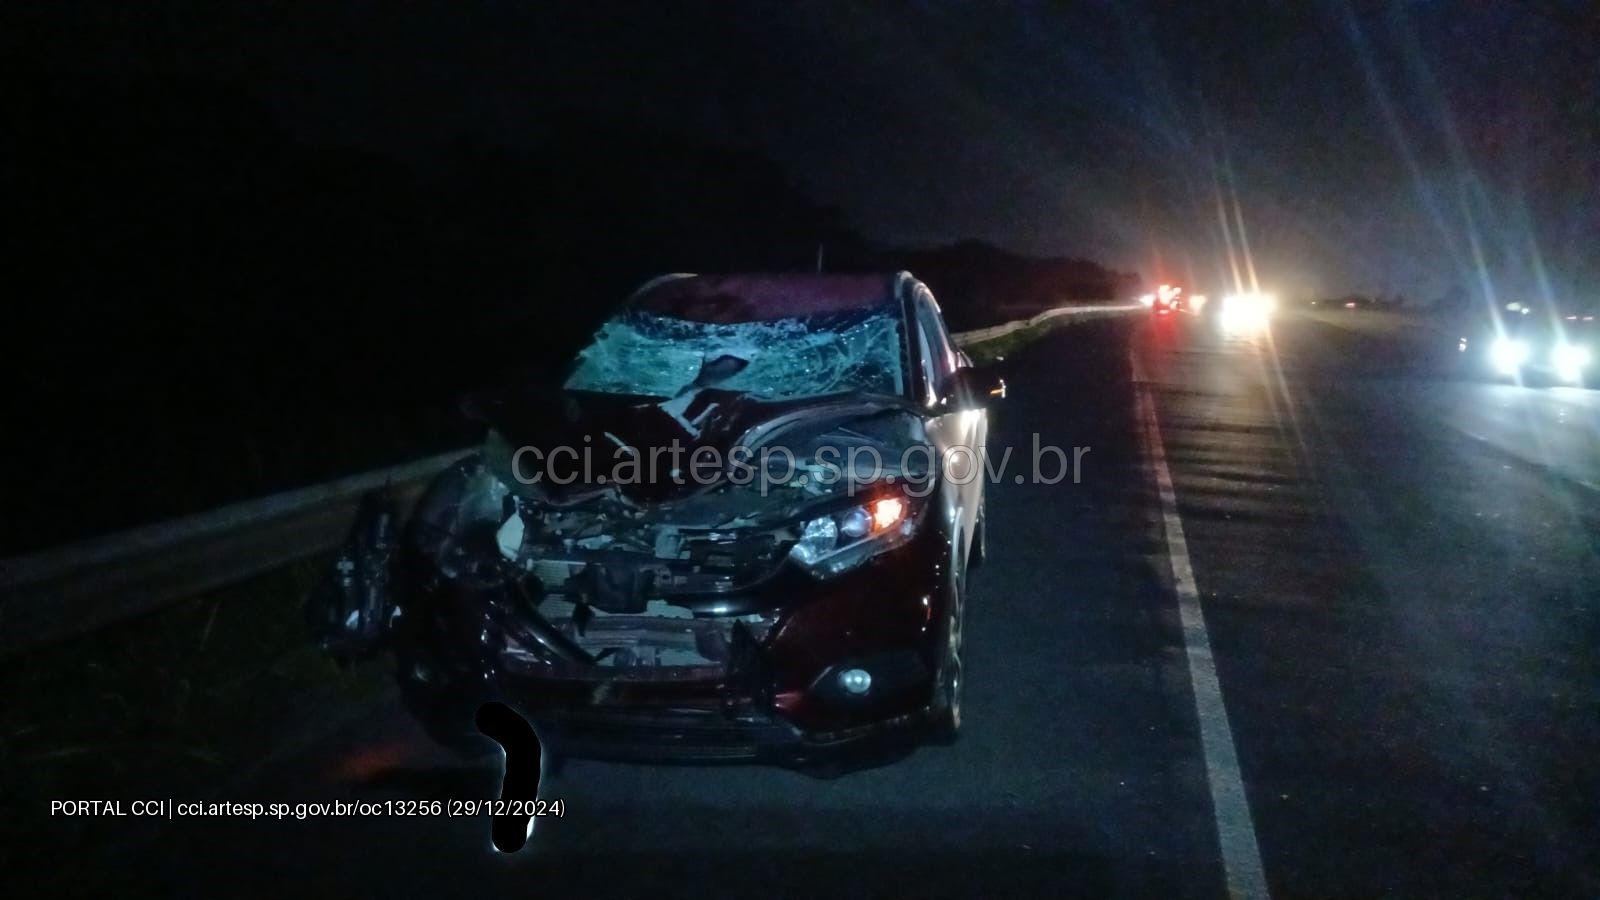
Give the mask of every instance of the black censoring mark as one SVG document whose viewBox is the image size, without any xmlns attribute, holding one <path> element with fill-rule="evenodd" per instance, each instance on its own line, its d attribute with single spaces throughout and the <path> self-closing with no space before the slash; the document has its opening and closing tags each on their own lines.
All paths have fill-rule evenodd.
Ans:
<svg viewBox="0 0 1600 900">
<path fill-rule="evenodd" d="M 537 801 L 542 769 L 542 748 L 539 738 L 529 723 L 517 712 L 500 702 L 488 702 L 479 707 L 475 718 L 477 727 L 482 734 L 498 743 L 504 751 L 505 763 L 500 797 L 503 808 L 525 814 L 502 814 L 492 816 L 492 840 L 498 850 L 508 853 L 516 852 L 524 846 L 528 837 L 532 811 Z"/>
</svg>

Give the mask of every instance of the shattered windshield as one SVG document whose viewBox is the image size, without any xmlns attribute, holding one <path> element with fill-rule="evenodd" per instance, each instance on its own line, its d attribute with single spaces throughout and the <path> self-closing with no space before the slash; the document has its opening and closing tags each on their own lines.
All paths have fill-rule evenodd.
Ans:
<svg viewBox="0 0 1600 900">
<path fill-rule="evenodd" d="M 565 385 L 566 389 L 603 393 L 673 397 L 697 386 L 744 392 L 761 400 L 783 400 L 846 392 L 901 394 L 904 388 L 901 318 L 895 305 L 758 321 L 714 323 L 687 320 L 638 309 L 625 311 L 604 324 L 580 356 Z"/>
</svg>

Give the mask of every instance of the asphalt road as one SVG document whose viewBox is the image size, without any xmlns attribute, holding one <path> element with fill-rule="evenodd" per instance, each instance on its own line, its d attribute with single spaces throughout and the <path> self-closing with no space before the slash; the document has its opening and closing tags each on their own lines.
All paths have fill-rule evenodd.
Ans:
<svg viewBox="0 0 1600 900">
<path fill-rule="evenodd" d="M 1202 317 L 1133 318 L 1060 330 L 1001 364 L 1012 390 L 991 440 L 1014 455 L 990 497 L 991 564 L 972 575 L 966 733 L 953 747 L 927 747 L 894 764 L 826 781 L 772 768 L 644 766 L 573 762 L 546 779 L 543 795 L 566 801 L 566 817 L 541 820 L 528 850 L 498 855 L 482 819 L 180 820 L 151 842 L 120 851 L 119 885 L 197 894 L 442 895 L 970 895 L 1219 896 L 1264 885 L 1276 896 L 1600 895 L 1600 392 L 1467 382 L 1449 372 L 1449 346 L 1395 326 L 1367 327 L 1357 314 L 1282 317 L 1269 336 L 1227 336 Z M 463 765 L 433 748 L 397 709 L 384 705 L 308 750 L 219 790 L 220 799 L 278 801 L 486 796 L 497 792 L 497 770 Z M 1079 483 L 1028 484 L 1034 434 L 1042 445 L 1086 448 Z"/>
</svg>

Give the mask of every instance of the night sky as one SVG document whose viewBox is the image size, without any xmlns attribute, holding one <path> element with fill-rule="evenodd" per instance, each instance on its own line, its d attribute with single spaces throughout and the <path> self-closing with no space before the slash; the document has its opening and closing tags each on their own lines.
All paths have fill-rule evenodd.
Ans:
<svg viewBox="0 0 1600 900">
<path fill-rule="evenodd" d="M 535 143 L 553 112 L 573 108 L 766 153 L 869 237 L 927 244 L 975 237 L 1028 253 L 1078 256 L 1219 292 L 1233 279 L 1227 246 L 1240 246 L 1239 220 L 1261 284 L 1287 293 L 1398 292 L 1425 302 L 1456 287 L 1517 297 L 1543 289 L 1563 299 L 1600 291 L 1600 8 L 1591 3 L 1307 2 L 1251 4 L 648 4 L 420 3 L 400 4 L 174 3 L 85 5 L 69 16 L 53 3 L 7 13 L 4 49 L 43 67 L 103 72 L 160 68 L 239 79 L 258 87 L 285 126 L 308 140 L 355 145 L 422 163 L 461 135 L 514 145 Z"/>
</svg>

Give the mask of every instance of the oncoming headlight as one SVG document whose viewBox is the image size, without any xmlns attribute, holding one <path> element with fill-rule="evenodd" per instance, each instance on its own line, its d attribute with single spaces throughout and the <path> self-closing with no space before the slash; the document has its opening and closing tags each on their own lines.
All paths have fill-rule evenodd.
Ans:
<svg viewBox="0 0 1600 900">
<path fill-rule="evenodd" d="M 799 538 L 790 550 L 790 557 L 815 574 L 825 577 L 835 575 L 858 565 L 871 557 L 905 543 L 914 534 L 926 503 L 923 499 L 896 493 L 877 497 L 860 504 L 807 520 L 801 525 Z"/>
<path fill-rule="evenodd" d="M 1562 343 L 1557 345 L 1552 352 L 1552 365 L 1563 379 L 1572 381 L 1580 380 L 1583 370 L 1591 363 L 1591 354 L 1587 347 Z"/>
<path fill-rule="evenodd" d="M 1500 337 L 1495 340 L 1490 349 L 1491 361 L 1496 369 L 1504 374 L 1516 374 L 1529 357 L 1529 347 L 1525 342 L 1507 337 Z"/>
<path fill-rule="evenodd" d="M 1222 300 L 1220 323 L 1225 332 L 1243 334 L 1266 331 L 1276 306 L 1276 300 L 1270 295 L 1258 293 L 1242 293 L 1225 295 Z"/>
</svg>

